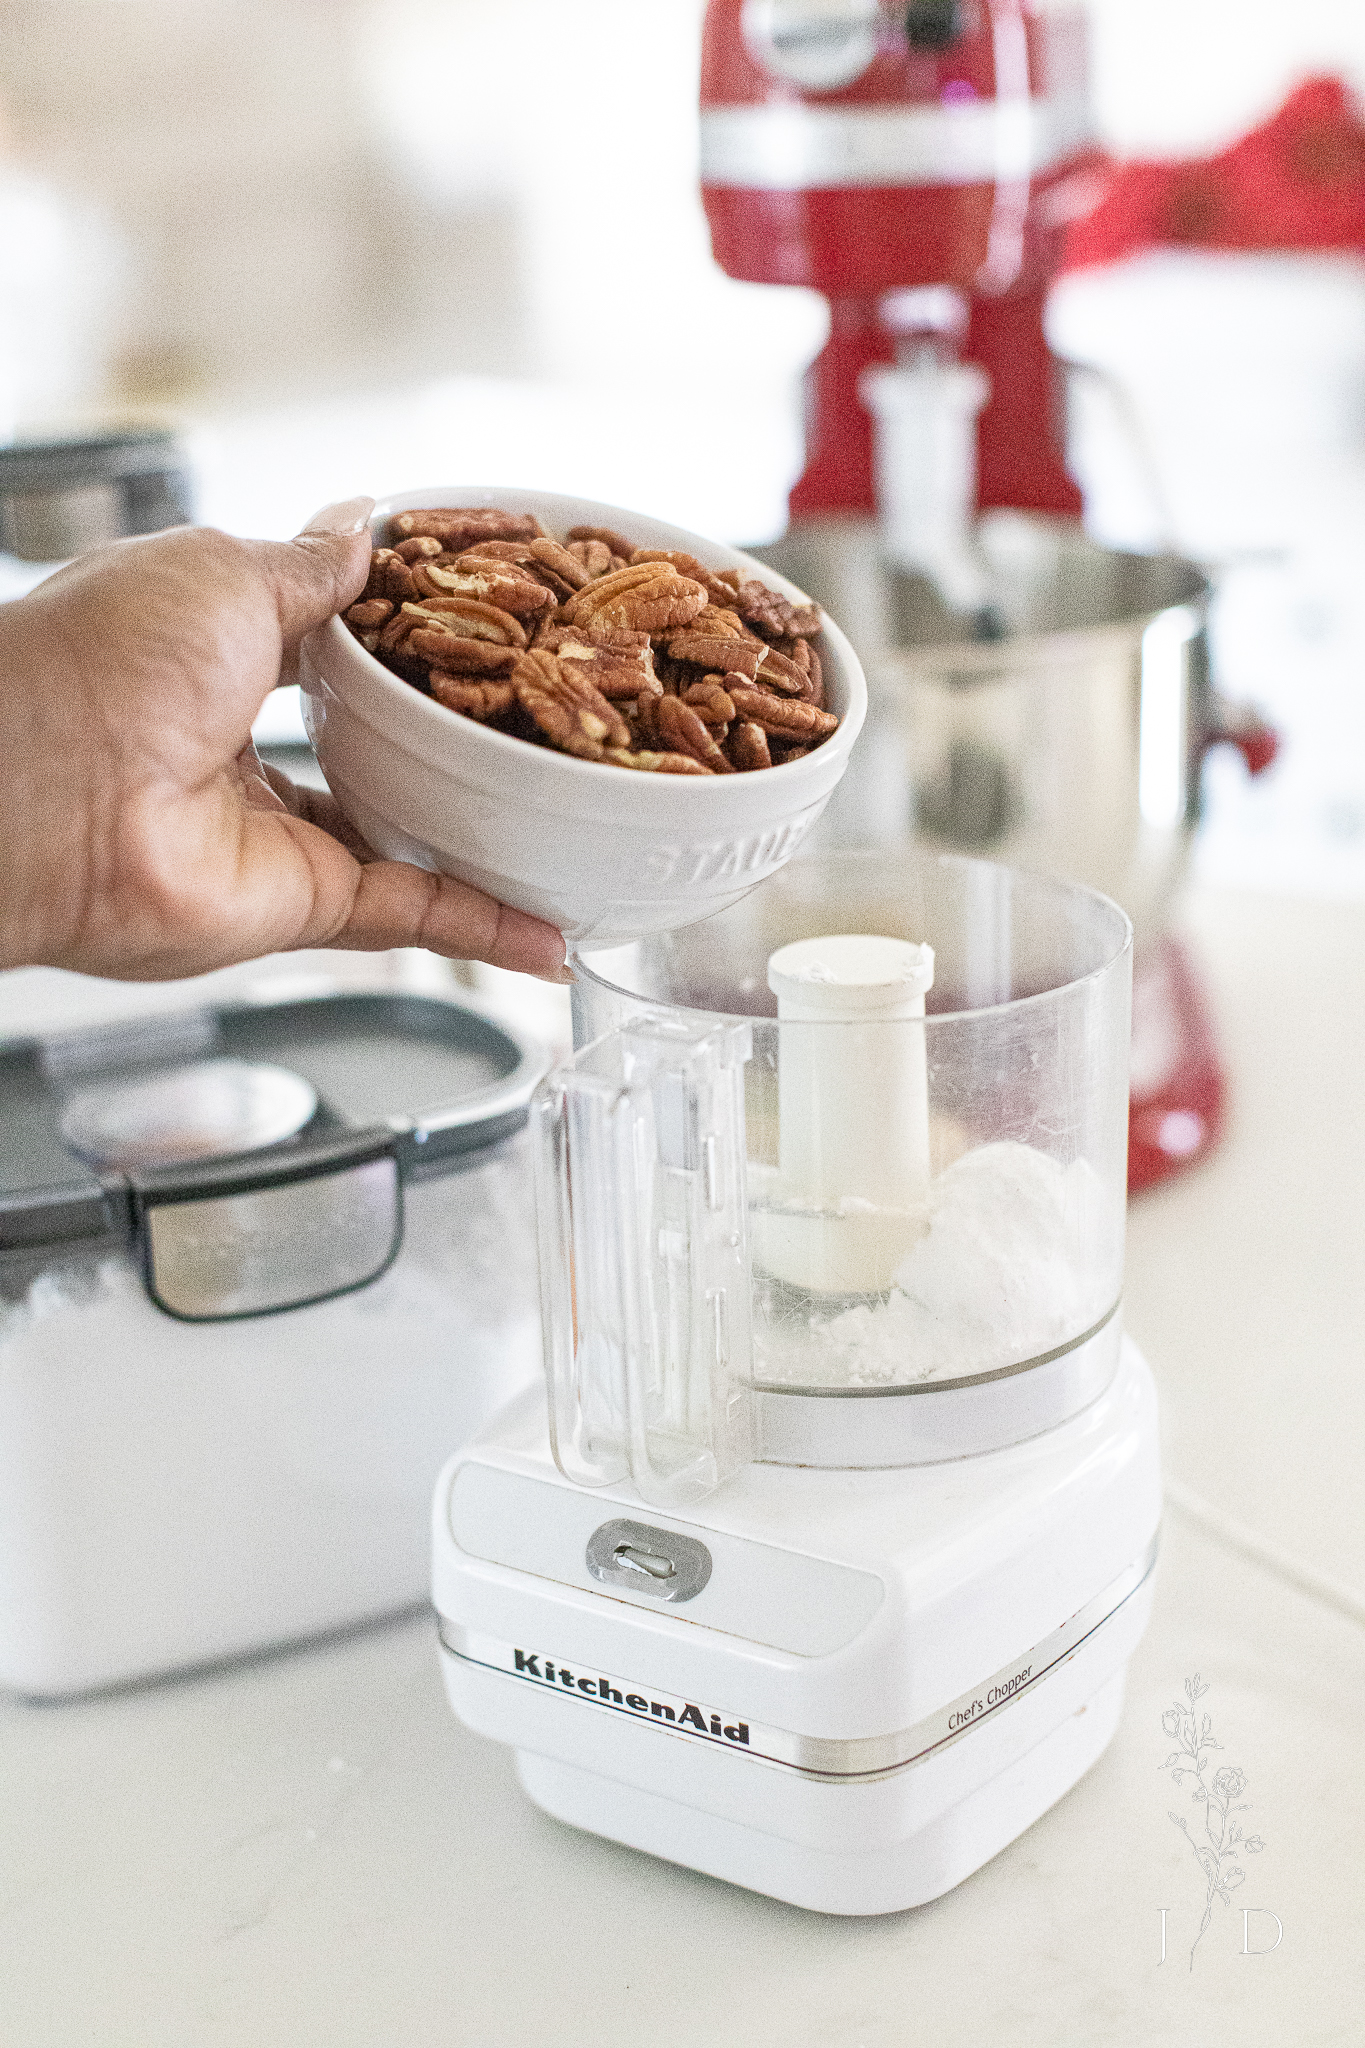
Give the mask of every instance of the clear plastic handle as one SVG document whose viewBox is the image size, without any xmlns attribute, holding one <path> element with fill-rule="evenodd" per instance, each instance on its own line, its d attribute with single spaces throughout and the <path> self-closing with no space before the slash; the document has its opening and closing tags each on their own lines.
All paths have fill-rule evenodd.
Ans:
<svg viewBox="0 0 1365 2048">
<path fill-rule="evenodd" d="M 645 1016 L 595 1042 L 541 1083 L 532 1108 L 544 1339 L 553 1455 L 567 1478 L 590 1487 L 629 1479 L 647 1503 L 672 1507 L 703 1498 L 752 1457 L 750 1272 L 746 1235 L 744 1067 L 752 1048 L 748 1025 L 699 1021 L 695 1024 Z"/>
</svg>

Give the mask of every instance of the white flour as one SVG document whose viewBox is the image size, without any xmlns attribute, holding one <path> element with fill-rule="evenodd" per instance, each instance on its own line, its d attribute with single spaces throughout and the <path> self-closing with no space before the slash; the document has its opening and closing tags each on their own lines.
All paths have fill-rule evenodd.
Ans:
<svg viewBox="0 0 1365 2048">
<path fill-rule="evenodd" d="M 1109 1261 L 1091 1254 L 1102 1228 L 1100 1183 L 1083 1160 L 1065 1168 L 1045 1154 L 1019 1143 L 999 1142 L 975 1148 L 951 1165 L 934 1184 L 930 1229 L 899 1265 L 887 1300 L 856 1305 L 828 1318 L 813 1314 L 801 1323 L 760 1320 L 755 1332 L 757 1379 L 771 1383 L 829 1386 L 897 1385 L 988 1372 L 1037 1356 L 1081 1334 L 1110 1307 Z"/>
</svg>

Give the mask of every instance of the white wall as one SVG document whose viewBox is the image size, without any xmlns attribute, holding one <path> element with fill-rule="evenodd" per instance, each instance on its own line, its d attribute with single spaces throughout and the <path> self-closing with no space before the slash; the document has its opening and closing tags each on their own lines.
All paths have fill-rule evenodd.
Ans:
<svg viewBox="0 0 1365 2048">
<path fill-rule="evenodd" d="M 1294 80 L 1313 71 L 1340 72 L 1365 92 L 1365 0 L 1132 0 L 1090 0 L 1095 99 L 1102 133 L 1112 148 L 1123 154 L 1172 156 L 1207 153 L 1224 145 L 1271 112 Z"/>
</svg>

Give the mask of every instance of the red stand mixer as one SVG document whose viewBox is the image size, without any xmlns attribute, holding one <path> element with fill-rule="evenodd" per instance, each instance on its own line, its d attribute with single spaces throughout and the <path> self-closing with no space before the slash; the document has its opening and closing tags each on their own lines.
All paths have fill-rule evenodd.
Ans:
<svg viewBox="0 0 1365 2048">
<path fill-rule="evenodd" d="M 1143 1186 L 1193 1161 L 1218 1137 L 1223 1077 L 1197 982 L 1164 921 L 1197 818 L 1200 760 L 1213 739 L 1244 740 L 1249 767 L 1265 766 L 1266 731 L 1230 723 L 1207 678 L 1206 580 L 1180 558 L 1121 556 L 1087 541 L 1079 525 L 1082 497 L 1065 466 L 1065 374 L 1044 339 L 1043 308 L 1067 224 L 1099 196 L 1101 156 L 1090 135 L 1084 6 L 1063 0 L 709 0 L 701 72 L 701 188 L 717 262 L 739 280 L 815 288 L 831 301 L 831 333 L 807 380 L 807 466 L 790 494 L 791 530 L 763 556 L 813 592 L 849 632 L 867 668 L 875 709 L 829 823 L 844 842 L 912 837 L 953 850 L 1065 871 L 1116 896 L 1133 916 L 1138 937 L 1130 1185 Z M 953 604 L 931 561 L 898 554 L 886 515 L 898 482 L 932 492 L 922 441 L 877 441 L 874 386 L 913 354 L 960 378 L 962 362 L 985 372 L 958 417 L 964 546 L 979 563 L 989 604 Z M 1117 627 L 1127 627 L 1126 661 L 1115 659 Z"/>
<path fill-rule="evenodd" d="M 1067 218 L 1066 182 L 1095 163 L 1085 85 L 1085 9 L 1072 5 L 1033 12 L 1019 0 L 920 0 L 896 6 L 857 0 L 712 0 L 705 22 L 701 83 L 702 189 L 716 260 L 734 278 L 815 288 L 831 301 L 831 337 L 812 370 L 807 469 L 790 496 L 793 518 L 875 508 L 871 422 L 856 393 L 863 369 L 895 358 L 895 336 L 879 312 L 886 295 L 915 287 L 950 285 L 971 300 L 964 354 L 988 371 L 992 392 L 978 425 L 979 502 L 1076 516 L 1081 498 L 1063 463 L 1058 373 L 1043 336 L 1043 304 Z"/>
</svg>

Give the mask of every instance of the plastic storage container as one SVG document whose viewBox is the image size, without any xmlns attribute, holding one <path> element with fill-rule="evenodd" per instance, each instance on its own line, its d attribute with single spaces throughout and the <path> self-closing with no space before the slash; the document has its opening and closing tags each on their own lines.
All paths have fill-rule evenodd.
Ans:
<svg viewBox="0 0 1365 2048">
<path fill-rule="evenodd" d="M 40 1696 L 103 1686 L 357 1622 L 425 1597 L 427 1502 L 440 1462 L 538 1371 L 533 1226 L 523 1124 L 543 1061 L 536 1047 L 455 1004 L 411 995 L 351 994 L 134 1021 L 0 1048 L 0 1683 Z"/>
</svg>

